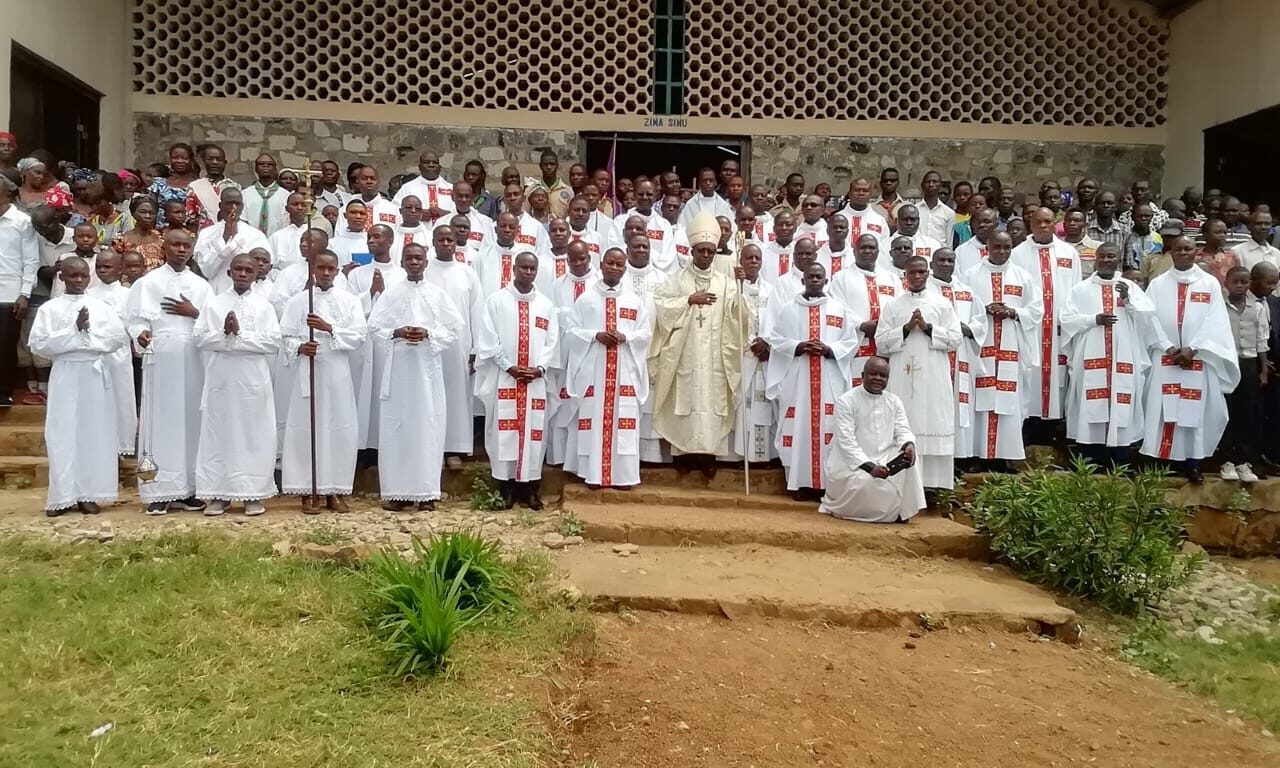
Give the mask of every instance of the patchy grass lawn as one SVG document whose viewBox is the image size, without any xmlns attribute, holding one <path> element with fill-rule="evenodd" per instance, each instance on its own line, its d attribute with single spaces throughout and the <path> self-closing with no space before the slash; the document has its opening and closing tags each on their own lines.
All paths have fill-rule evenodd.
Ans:
<svg viewBox="0 0 1280 768">
<path fill-rule="evenodd" d="M 370 631 L 364 582 L 357 571 L 270 557 L 270 545 L 185 535 L 134 543 L 65 545 L 33 540 L 0 540 L 0 745 L 0 766 L 245 766 L 283 768 L 403 766 L 511 768 L 545 765 L 554 755 L 545 723 L 541 675 L 553 675 L 570 643 L 588 631 L 590 619 L 547 596 L 547 560 L 522 560 L 516 567 L 528 589 L 524 609 L 488 628 L 465 633 L 446 672 L 430 680 L 405 682 L 389 677 L 387 659 Z M 89 733 L 108 722 L 115 727 L 97 739 Z"/>
<path fill-rule="evenodd" d="M 1224 635 L 1225 645 L 1211 645 L 1195 638 L 1179 638 L 1160 625 L 1150 624 L 1135 630 L 1126 643 L 1122 654 L 1136 664 L 1195 693 L 1212 698 L 1224 707 L 1256 718 L 1274 733 L 1280 733 L 1280 636 L 1253 634 L 1240 636 Z"/>
</svg>

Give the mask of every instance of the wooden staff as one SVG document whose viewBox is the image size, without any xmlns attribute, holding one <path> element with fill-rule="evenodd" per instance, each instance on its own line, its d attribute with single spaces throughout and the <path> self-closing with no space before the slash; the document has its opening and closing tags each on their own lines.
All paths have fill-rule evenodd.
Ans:
<svg viewBox="0 0 1280 768">
<path fill-rule="evenodd" d="M 309 378 L 309 401 L 311 493 L 313 504 L 318 498 L 317 440 L 316 424 L 315 356 L 308 358 Z M 307 204 L 307 219 L 308 227 L 314 214 L 314 199 L 312 178 L 321 175 L 323 171 L 312 171 L 310 157 L 305 157 L 302 169 L 284 169 L 299 174 L 305 184 L 304 196 Z M 307 283 L 308 301 L 308 316 L 314 314 L 314 289 L 315 277 L 313 263 L 309 263 L 309 278 Z M 315 342 L 315 329 L 308 327 L 309 335 L 309 342 Z"/>
<path fill-rule="evenodd" d="M 756 371 L 756 361 L 752 360 L 752 375 L 749 381 L 749 387 L 742 392 L 741 423 L 740 427 L 743 445 L 744 489 L 745 495 L 750 496 L 750 479 L 749 456 L 750 447 L 749 418 L 750 399 L 754 386 Z M 743 353 L 748 352 L 750 341 L 750 328 L 751 322 L 750 317 L 744 327 Z M 739 300 L 749 309 L 744 290 L 744 280 L 738 279 Z M 741 246 L 739 246 L 739 265 L 740 267 Z"/>
</svg>

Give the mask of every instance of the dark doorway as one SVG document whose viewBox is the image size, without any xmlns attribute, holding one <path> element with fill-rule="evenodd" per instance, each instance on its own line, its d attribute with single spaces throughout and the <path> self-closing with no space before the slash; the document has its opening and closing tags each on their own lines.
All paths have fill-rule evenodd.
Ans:
<svg viewBox="0 0 1280 768">
<path fill-rule="evenodd" d="M 1204 175 L 1206 188 L 1218 188 L 1249 203 L 1268 201 L 1274 206 L 1280 199 L 1274 176 L 1274 169 L 1280 166 L 1280 145 L 1275 141 L 1280 132 L 1280 104 L 1207 129 L 1204 133 Z"/>
<path fill-rule="evenodd" d="M 99 160 L 99 104 L 102 94 L 50 62 L 15 43 L 12 47 L 10 131 L 16 135 L 22 155 L 38 148 L 45 148 L 59 160 L 69 160 L 82 167 L 97 168 Z"/>
<path fill-rule="evenodd" d="M 721 163 L 726 159 L 737 159 L 742 167 L 742 175 L 748 178 L 749 143 L 745 137 L 718 137 L 675 139 L 639 134 L 616 134 L 617 153 L 614 176 L 620 178 L 633 178 L 638 175 L 654 176 L 674 169 L 679 175 L 685 188 L 696 189 L 694 182 L 698 169 L 709 166 L 718 172 Z M 606 167 L 615 138 L 615 134 L 583 133 L 584 149 L 584 162 L 590 170 Z"/>
</svg>

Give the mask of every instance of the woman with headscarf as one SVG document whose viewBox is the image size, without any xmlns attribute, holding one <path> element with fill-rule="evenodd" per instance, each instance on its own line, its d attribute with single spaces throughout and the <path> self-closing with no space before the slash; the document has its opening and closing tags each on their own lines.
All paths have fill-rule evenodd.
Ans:
<svg viewBox="0 0 1280 768">
<path fill-rule="evenodd" d="M 91 188 L 97 177 L 93 170 L 85 168 L 77 168 L 70 174 L 70 188 L 74 201 L 71 216 L 67 225 L 73 227 L 80 223 L 85 223 L 92 214 L 92 208 L 89 193 Z"/>
<path fill-rule="evenodd" d="M 43 203 L 46 194 L 53 183 L 54 179 L 43 161 L 34 157 L 25 157 L 18 161 L 17 168 L 22 181 L 16 202 L 21 209 L 28 211 L 32 208 Z"/>
<path fill-rule="evenodd" d="M 544 227 L 549 226 L 551 217 L 550 198 L 546 188 L 539 181 L 527 185 L 525 191 L 529 209 L 528 212 L 531 217 L 542 223 Z"/>
</svg>

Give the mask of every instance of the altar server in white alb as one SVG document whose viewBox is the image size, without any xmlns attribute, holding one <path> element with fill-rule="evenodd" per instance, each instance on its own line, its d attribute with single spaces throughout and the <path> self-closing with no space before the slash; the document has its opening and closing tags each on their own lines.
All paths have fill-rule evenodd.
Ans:
<svg viewBox="0 0 1280 768">
<path fill-rule="evenodd" d="M 354 479 L 358 434 L 358 419 L 350 359 L 366 341 L 366 320 L 357 296 L 335 285 L 339 262 L 333 251 L 323 250 L 311 256 L 316 285 L 313 293 L 314 309 L 308 312 L 308 293 L 306 289 L 289 300 L 280 321 L 287 358 L 294 372 L 282 447 L 282 492 L 302 497 L 302 511 L 307 514 L 319 514 L 322 506 L 339 513 L 350 510 L 343 497 L 351 493 Z M 312 496 L 311 455 L 311 404 L 315 398 L 316 496 Z M 315 392 L 311 390 L 308 366 L 315 362 Z"/>
<path fill-rule="evenodd" d="M 163 236 L 165 263 L 144 275 L 131 286 L 124 318 L 131 337 L 143 356 L 143 400 L 139 423 L 140 443 L 158 467 L 153 481 L 139 480 L 139 494 L 148 515 L 163 515 L 171 508 L 200 511 L 206 506 L 195 497 L 195 468 L 201 424 L 200 403 L 203 391 L 205 365 L 195 340 L 195 324 L 212 294 L 208 282 L 187 267 L 192 254 L 192 238 L 183 230 L 171 229 Z"/>
<path fill-rule="evenodd" d="M 45 434 L 49 463 L 49 484 L 45 513 L 53 517 L 73 508 L 87 514 L 98 514 L 100 504 L 118 500 L 118 441 L 112 382 L 107 367 L 114 352 L 129 343 L 123 323 L 109 303 L 84 295 L 90 280 L 87 262 L 73 255 L 60 261 L 60 278 L 65 284 L 65 293 L 44 303 L 34 317 L 29 337 L 31 351 L 52 361 Z"/>
<path fill-rule="evenodd" d="M 107 364 L 110 376 L 117 423 L 117 432 L 120 456 L 134 455 L 136 445 L 137 419 L 132 344 L 126 344 L 111 354 Z M 95 261 L 94 269 L 100 282 L 86 289 L 85 295 L 104 301 L 112 308 L 123 321 L 129 293 L 129 289 L 121 284 L 122 266 L 122 257 L 110 249 L 99 254 Z"/>
<path fill-rule="evenodd" d="M 953 387 L 956 416 L 955 423 L 954 458 L 961 459 L 973 457 L 975 453 L 973 432 L 974 426 L 974 410 L 975 378 L 988 374 L 980 351 L 987 338 L 987 318 L 984 307 L 976 301 L 972 289 L 955 275 L 956 255 L 950 248 L 940 248 L 934 251 L 931 261 L 930 288 L 951 303 L 959 322 L 963 339 L 958 349 L 950 354 L 950 370 Z"/>
<path fill-rule="evenodd" d="M 1062 400 L 1066 384 L 1067 359 L 1062 352 L 1062 335 L 1060 329 L 1061 308 L 1064 301 L 1081 278 L 1078 254 L 1075 247 L 1055 237 L 1055 214 L 1047 208 L 1037 208 L 1029 223 L 1031 235 L 1012 252 L 1011 261 L 1025 272 L 1039 279 L 1038 287 L 1043 309 L 1037 340 L 1039 347 L 1038 370 L 1027 369 L 1024 373 L 1028 406 L 1027 418 L 1042 420 L 1057 420 L 1063 417 Z M 1052 439 L 1052 433 L 1036 435 L 1047 442 Z"/>
<path fill-rule="evenodd" d="M 778 405 L 781 415 L 777 429 L 777 451 L 785 469 L 788 489 L 795 492 L 797 499 L 819 501 L 825 486 L 825 460 L 833 438 L 835 400 L 849 388 L 850 375 L 849 366 L 859 344 L 853 319 L 840 301 L 825 294 L 826 274 L 822 265 L 814 263 L 806 270 L 804 292 L 787 300 L 779 299 L 772 305 L 766 326 L 771 353 L 767 368 L 767 393 Z"/>
<path fill-rule="evenodd" d="M 233 258 L 230 266 L 232 289 L 209 299 L 196 325 L 196 342 L 208 360 L 201 403 L 202 421 L 196 465 L 196 495 L 206 501 L 205 516 L 224 514 L 232 502 L 244 502 L 245 515 L 256 516 L 266 511 L 262 501 L 277 495 L 274 477 L 276 428 L 272 370 L 281 340 L 278 318 L 267 299 L 251 291 L 258 272 L 256 260 L 245 253 Z"/>
<path fill-rule="evenodd" d="M 818 511 L 838 518 L 871 523 L 906 522 L 925 507 L 925 495 L 917 463 L 914 442 L 905 407 L 898 397 L 885 389 L 891 377 L 889 363 L 881 357 L 874 357 L 866 363 L 861 385 L 846 392 L 836 401 L 834 423 L 835 435 L 832 448 L 827 457 L 827 490 Z"/>
<path fill-rule="evenodd" d="M 347 278 L 347 287 L 359 299 L 366 321 L 386 290 L 405 280 L 405 270 L 391 256 L 394 235 L 389 225 L 377 224 L 370 227 L 367 237 L 367 247 L 373 258 L 371 262 L 352 269 Z M 356 386 L 359 430 L 358 445 L 361 449 L 377 449 L 379 442 L 380 408 L 381 402 L 376 394 L 381 388 L 381 375 L 385 367 L 382 355 L 386 348 L 378 345 L 367 344 L 351 356 L 352 373 Z"/>
<path fill-rule="evenodd" d="M 533 253 L 520 253 L 514 259 L 511 284 L 488 298 L 478 337 L 475 390 L 486 410 L 485 443 L 493 477 L 500 482 L 505 507 L 509 508 L 518 499 L 535 511 L 542 508 L 539 490 L 549 425 L 546 372 L 557 363 L 559 332 L 555 309 L 550 300 L 535 288 L 540 262 Z"/>
<path fill-rule="evenodd" d="M 463 321 L 453 341 L 442 354 L 442 363 L 447 410 L 444 417 L 445 429 L 443 443 L 447 465 L 452 469 L 461 468 L 461 455 L 471 456 L 474 451 L 472 362 L 474 358 L 475 338 L 483 316 L 484 298 L 479 278 L 474 269 L 458 256 L 466 247 L 454 226 L 437 226 L 432 234 L 434 256 L 427 267 L 425 279 L 438 287 L 451 298 Z"/>
<path fill-rule="evenodd" d="M 1172 268 L 1151 280 L 1146 291 L 1154 306 L 1163 354 L 1153 356 L 1151 382 L 1146 386 L 1145 431 L 1141 453 L 1169 462 L 1180 463 L 1184 475 L 1195 483 L 1202 480 L 1198 462 L 1214 453 L 1229 418 L 1225 393 L 1233 391 L 1241 379 L 1236 346 L 1220 282 L 1195 264 L 1195 246 L 1187 236 L 1180 235 L 1166 239 L 1164 246 L 1171 254 Z"/>
<path fill-rule="evenodd" d="M 1128 464 L 1130 447 L 1142 439 L 1144 426 L 1142 397 L 1152 354 L 1164 351 L 1155 328 L 1155 306 L 1139 286 L 1119 276 L 1120 251 L 1114 244 L 1105 243 L 1097 248 L 1093 274 L 1074 288 L 1063 303 L 1061 320 L 1064 339 L 1063 349 L 1069 360 L 1068 389 L 1065 407 L 1068 438 L 1077 443 L 1082 453 L 1099 466 Z"/>
<path fill-rule="evenodd" d="M 378 457 L 380 493 L 385 511 L 399 511 L 409 508 L 430 510 L 441 496 L 440 484 L 448 408 L 456 407 L 447 399 L 443 369 L 444 353 L 453 345 L 465 322 L 453 301 L 441 288 L 423 278 L 428 264 L 426 248 L 414 242 L 404 247 L 402 264 L 407 278 L 386 291 L 368 319 L 371 342 L 388 348 L 380 357 L 385 368 L 380 377 L 381 389 L 373 395 L 381 400 Z M 469 401 L 456 405 L 469 412 Z"/>
<path fill-rule="evenodd" d="M 964 276 L 964 282 L 972 287 L 975 302 L 984 307 L 991 327 L 980 356 L 989 371 L 975 380 L 975 455 L 986 462 L 1000 462 L 994 468 L 1004 468 L 1003 461 L 1025 459 L 1022 428 L 1026 413 L 1024 389 L 1029 383 L 1028 371 L 1039 370 L 1040 336 L 1043 309 L 1039 292 L 1039 280 L 1011 262 L 1012 240 L 1006 232 L 995 232 L 988 239 L 988 255 Z M 1040 395 L 1038 388 L 1031 394 Z"/>
<path fill-rule="evenodd" d="M 959 322 L 950 302 L 938 293 L 928 290 L 929 262 L 922 256 L 912 256 L 906 261 L 905 276 L 907 289 L 886 305 L 882 314 L 876 337 L 878 352 L 890 362 L 889 392 L 898 396 L 906 410 L 912 431 L 921 474 L 926 488 L 954 488 L 954 457 L 955 417 L 954 392 L 950 375 L 951 356 L 959 347 L 963 338 Z"/>
<path fill-rule="evenodd" d="M 565 385 L 576 408 L 575 436 L 568 443 L 574 454 L 572 469 L 591 487 L 629 487 L 640 483 L 639 424 L 641 405 L 648 397 L 649 381 L 646 360 L 652 321 L 649 304 L 628 288 L 623 278 L 627 268 L 626 257 L 617 249 L 608 250 L 601 261 L 601 277 L 574 304 L 568 316 L 565 338 L 567 364 Z"/>
</svg>

